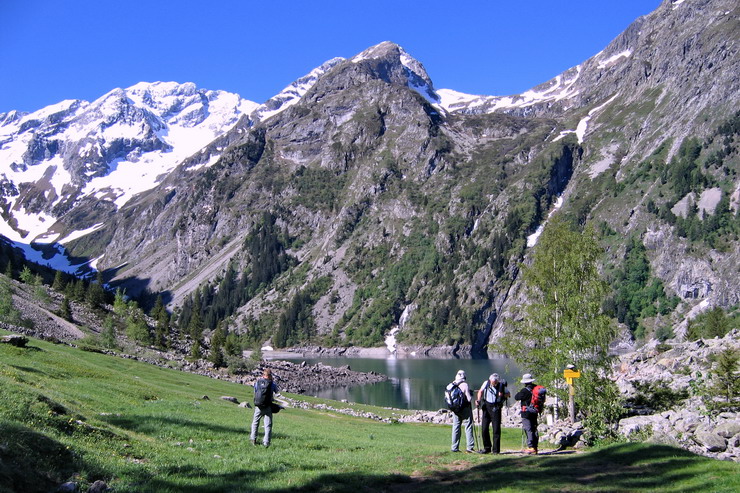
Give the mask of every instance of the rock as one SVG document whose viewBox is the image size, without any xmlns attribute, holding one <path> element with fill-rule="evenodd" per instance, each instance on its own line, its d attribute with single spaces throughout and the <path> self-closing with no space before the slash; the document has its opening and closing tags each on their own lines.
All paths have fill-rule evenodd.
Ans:
<svg viewBox="0 0 740 493">
<path fill-rule="evenodd" d="M 204 400 L 210 400 L 208 395 L 203 395 L 201 399 Z"/>
<path fill-rule="evenodd" d="M 245 408 L 249 408 L 251 409 L 252 407 L 249 402 L 245 401 L 241 403 L 240 402 L 239 407 Z"/>
<path fill-rule="evenodd" d="M 727 447 L 727 440 L 716 433 L 709 427 L 705 425 L 699 427 L 694 435 L 694 440 L 699 444 L 705 447 L 708 452 L 724 452 Z"/>
<path fill-rule="evenodd" d="M 14 334 L 9 334 L 11 335 L 6 335 L 1 338 L 0 342 L 12 345 L 16 347 L 26 347 L 29 340 L 28 338 L 22 335 Z"/>
<path fill-rule="evenodd" d="M 221 396 L 220 398 L 223 400 L 231 402 L 237 404 L 239 404 L 239 402 L 237 398 L 230 396 Z"/>
<path fill-rule="evenodd" d="M 714 430 L 719 436 L 723 437 L 728 439 L 740 434 L 740 422 L 738 422 L 736 417 L 736 419 L 732 421 L 726 421 L 718 425 Z"/>
<path fill-rule="evenodd" d="M 55 490 L 55 493 L 78 493 L 79 491 L 79 487 L 77 483 L 73 482 L 66 482 L 61 485 Z"/>
<path fill-rule="evenodd" d="M 739 448 L 740 448 L 740 434 L 738 434 L 728 440 L 728 447 Z"/>
<path fill-rule="evenodd" d="M 87 493 L 103 493 L 109 491 L 109 489 L 107 485 L 104 481 L 100 480 L 97 480 L 91 485 L 87 491 Z"/>
<path fill-rule="evenodd" d="M 656 417 L 652 416 L 632 416 L 634 417 L 625 418 L 619 421 L 619 432 L 626 437 L 638 432 L 653 428 Z"/>
</svg>

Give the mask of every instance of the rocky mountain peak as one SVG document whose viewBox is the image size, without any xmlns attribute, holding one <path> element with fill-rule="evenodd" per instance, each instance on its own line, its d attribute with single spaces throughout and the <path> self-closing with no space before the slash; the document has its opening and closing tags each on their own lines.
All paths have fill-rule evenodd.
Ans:
<svg viewBox="0 0 740 493">
<path fill-rule="evenodd" d="M 412 57 L 400 46 L 390 41 L 385 41 L 365 50 L 348 61 L 365 66 L 373 76 L 392 84 L 405 85 L 415 90 L 427 99 L 433 102 L 438 102 L 439 98 L 434 90 L 432 82 L 421 62 Z"/>
</svg>

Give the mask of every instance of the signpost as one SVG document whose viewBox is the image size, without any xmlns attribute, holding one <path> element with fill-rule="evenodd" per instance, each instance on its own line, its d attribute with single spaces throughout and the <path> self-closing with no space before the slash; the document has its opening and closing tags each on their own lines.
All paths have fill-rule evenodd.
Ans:
<svg viewBox="0 0 740 493">
<path fill-rule="evenodd" d="M 563 375 L 567 382 L 569 386 L 569 415 L 572 424 L 575 420 L 575 396 L 574 379 L 579 378 L 581 375 L 580 371 L 576 370 L 573 365 L 568 365 L 568 367 L 564 370 Z"/>
</svg>

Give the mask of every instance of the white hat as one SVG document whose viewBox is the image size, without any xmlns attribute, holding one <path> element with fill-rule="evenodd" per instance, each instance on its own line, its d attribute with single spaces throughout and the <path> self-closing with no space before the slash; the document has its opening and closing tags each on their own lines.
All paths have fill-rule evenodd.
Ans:
<svg viewBox="0 0 740 493">
<path fill-rule="evenodd" d="M 459 370 L 456 375 L 456 380 L 466 380 L 466 374 L 464 370 Z"/>
<path fill-rule="evenodd" d="M 489 376 L 489 380 L 494 381 L 499 381 L 499 374 L 497 373 L 493 373 Z"/>
<path fill-rule="evenodd" d="M 523 384 L 531 383 L 535 381 L 535 378 L 530 374 L 528 373 L 523 375 L 521 382 Z"/>
</svg>

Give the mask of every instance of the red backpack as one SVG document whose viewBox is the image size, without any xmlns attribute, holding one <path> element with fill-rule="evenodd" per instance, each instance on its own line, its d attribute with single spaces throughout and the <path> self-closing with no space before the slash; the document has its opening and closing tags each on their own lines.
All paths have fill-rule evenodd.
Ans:
<svg viewBox="0 0 740 493">
<path fill-rule="evenodd" d="M 536 385 L 531 391 L 532 396 L 529 405 L 522 405 L 522 412 L 528 412 L 537 414 L 541 414 L 544 410 L 545 402 L 547 393 L 546 388 L 540 385 Z"/>
</svg>

